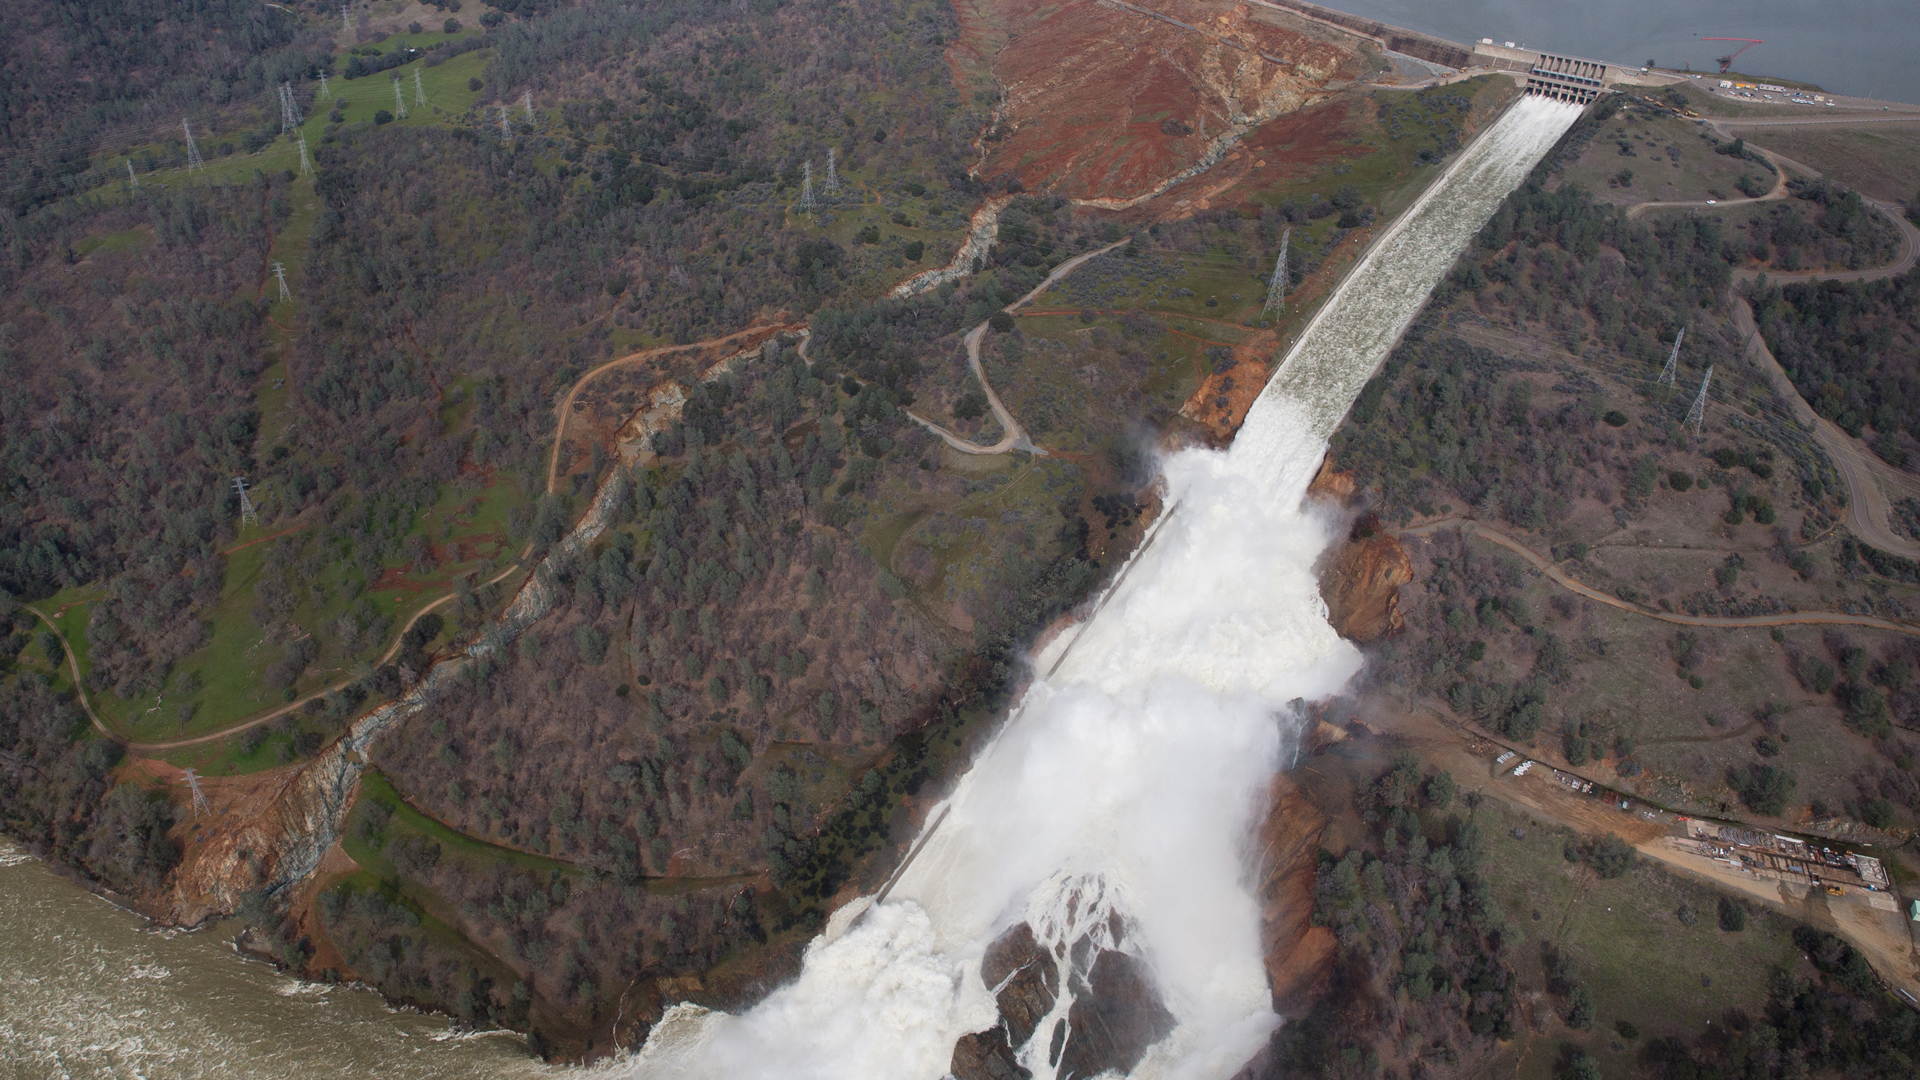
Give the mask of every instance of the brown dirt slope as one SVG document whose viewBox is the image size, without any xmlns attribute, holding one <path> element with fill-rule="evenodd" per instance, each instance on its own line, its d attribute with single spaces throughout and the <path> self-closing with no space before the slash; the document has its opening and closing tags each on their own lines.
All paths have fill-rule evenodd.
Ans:
<svg viewBox="0 0 1920 1080">
<path fill-rule="evenodd" d="M 1161 0 L 1152 9 L 1184 27 L 1131 8 L 1097 5 L 1090 0 L 1059 4 L 1033 0 L 977 0 L 961 4 L 962 35 L 952 48 L 956 70 L 979 70 L 981 58 L 1006 95 L 997 126 L 985 139 L 981 175 L 993 182 L 1015 179 L 1028 190 L 1056 192 L 1079 198 L 1130 198 L 1150 193 L 1167 180 L 1202 161 L 1217 138 L 1229 131 L 1298 110 L 1319 99 L 1329 81 L 1358 71 L 1359 53 L 1280 24 L 1278 16 L 1245 5 Z"/>
</svg>

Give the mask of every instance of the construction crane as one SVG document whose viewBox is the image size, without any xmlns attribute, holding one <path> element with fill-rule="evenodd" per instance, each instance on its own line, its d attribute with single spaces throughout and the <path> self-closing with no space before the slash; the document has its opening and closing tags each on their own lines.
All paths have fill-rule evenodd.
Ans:
<svg viewBox="0 0 1920 1080">
<path fill-rule="evenodd" d="M 1747 39 L 1731 37 L 1707 37 L 1700 40 L 1710 41 L 1746 42 L 1743 48 L 1728 55 L 1722 56 L 1717 59 L 1721 74 L 1728 72 L 1734 60 L 1740 55 L 1749 49 L 1764 42 L 1758 39 Z"/>
</svg>

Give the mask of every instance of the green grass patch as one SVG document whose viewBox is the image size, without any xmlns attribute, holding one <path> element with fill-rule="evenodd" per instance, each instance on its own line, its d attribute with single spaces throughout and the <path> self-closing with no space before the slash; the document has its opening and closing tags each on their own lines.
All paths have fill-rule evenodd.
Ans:
<svg viewBox="0 0 1920 1080">
<path fill-rule="evenodd" d="M 389 841 L 419 835 L 441 845 L 442 857 L 465 860 L 479 870 L 492 865 L 506 865 L 542 876 L 556 872 L 577 877 L 586 873 L 581 868 L 566 862 L 498 845 L 459 831 L 414 809 L 383 774 L 374 768 L 363 772 L 354 817 L 342 837 L 342 844 L 355 861 L 385 879 L 399 880 L 402 876 L 380 852 Z M 369 801 L 376 802 L 391 814 L 383 829 L 369 838 L 357 826 Z"/>
<path fill-rule="evenodd" d="M 150 227 L 141 226 L 112 232 L 88 235 L 74 245 L 75 252 L 83 257 L 96 253 L 124 253 L 143 250 L 154 243 L 154 235 Z"/>
<path fill-rule="evenodd" d="M 1555 1024 L 1545 1037 L 1549 1044 L 1572 1040 L 1601 1060 L 1605 1075 L 1627 1075 L 1644 1040 L 1667 1036 L 1693 1038 L 1732 1007 L 1756 1016 L 1764 1006 L 1775 970 L 1795 970 L 1801 959 L 1790 938 L 1793 921 L 1754 905 L 1747 930 L 1731 934 L 1716 927 L 1717 891 L 1665 871 L 1644 859 L 1627 875 L 1609 881 L 1564 858 L 1566 844 L 1579 841 L 1576 833 L 1538 822 L 1522 812 L 1495 805 L 1484 809 L 1475 817 L 1489 839 L 1481 862 L 1494 898 L 1508 920 L 1513 944 L 1510 955 L 1523 984 L 1538 988 L 1548 981 L 1541 954 L 1544 943 L 1571 961 L 1575 979 L 1591 991 L 1598 1015 L 1591 1031 L 1578 1033 Z M 1520 1068 L 1522 1077 L 1547 1079 L 1554 1054 L 1535 1047 Z M 1639 1027 L 1642 1041 L 1629 1044 L 1612 1031 L 1618 1019 Z M 1551 994 L 1542 1001 L 1564 1018 L 1568 1002 Z M 1686 925 L 1682 907 L 1691 910 L 1695 925 Z"/>
</svg>

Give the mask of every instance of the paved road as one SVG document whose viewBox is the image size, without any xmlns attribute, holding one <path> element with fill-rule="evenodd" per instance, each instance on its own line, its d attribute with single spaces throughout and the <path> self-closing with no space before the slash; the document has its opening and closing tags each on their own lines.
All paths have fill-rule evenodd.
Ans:
<svg viewBox="0 0 1920 1080">
<path fill-rule="evenodd" d="M 1555 564 L 1519 541 L 1481 522 L 1463 518 L 1447 518 L 1400 531 L 1399 536 L 1422 536 L 1450 527 L 1457 527 L 1513 551 L 1557 584 L 1588 599 L 1663 622 L 1697 627 L 1744 628 L 1808 624 L 1857 626 L 1888 630 L 1920 637 L 1920 626 L 1875 617 L 1833 612 L 1798 612 L 1782 615 L 1739 617 L 1693 616 L 1677 614 L 1626 602 L 1617 597 L 1601 592 L 1570 577 Z"/>
<path fill-rule="evenodd" d="M 990 326 L 990 320 L 977 325 L 966 335 L 965 342 L 970 368 L 983 388 L 989 404 L 1004 433 L 1000 440 L 989 446 L 967 440 L 944 427 L 906 409 L 908 416 L 960 452 L 978 455 L 997 455 L 1020 449 L 1038 456 L 1047 456 L 1046 451 L 1032 444 L 1025 430 L 1004 405 L 987 378 L 980 359 L 981 344 Z M 1028 293 L 1000 310 L 1010 313 L 1032 301 L 1053 285 L 1090 260 L 1129 243 L 1131 235 L 1104 247 L 1078 255 L 1061 263 Z"/>
</svg>

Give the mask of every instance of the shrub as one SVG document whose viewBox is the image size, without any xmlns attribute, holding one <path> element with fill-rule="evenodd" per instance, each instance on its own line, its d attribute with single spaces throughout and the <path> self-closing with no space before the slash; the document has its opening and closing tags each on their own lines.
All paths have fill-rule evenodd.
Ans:
<svg viewBox="0 0 1920 1080">
<path fill-rule="evenodd" d="M 1630 418 L 1623 412 L 1618 410 L 1609 410 L 1602 417 L 1603 421 L 1610 426 L 1617 428 L 1625 426 Z"/>
<path fill-rule="evenodd" d="M 484 81 L 477 77 L 470 77 L 467 83 L 467 89 L 471 92 L 479 92 L 484 86 Z"/>
<path fill-rule="evenodd" d="M 1747 914 L 1744 907 L 1730 897 L 1720 897 L 1718 905 L 1718 922 L 1721 929 L 1728 932 L 1736 932 L 1745 931 L 1747 924 Z"/>
<path fill-rule="evenodd" d="M 1781 753 L 1783 748 L 1780 740 L 1771 735 L 1762 735 L 1756 740 L 1754 745 L 1755 751 L 1763 757 L 1772 757 L 1777 756 Z"/>
<path fill-rule="evenodd" d="M 392 113 L 384 109 L 380 109 L 375 112 L 373 120 L 376 125 L 383 125 L 392 122 L 394 118 Z"/>
<path fill-rule="evenodd" d="M 444 21 L 442 29 L 444 33 L 450 35 L 458 33 L 462 29 L 462 25 L 458 19 L 454 18 L 449 18 Z"/>
<path fill-rule="evenodd" d="M 1895 822 L 1894 803 L 1884 798 L 1875 797 L 1864 801 L 1860 806 L 1859 819 L 1871 827 L 1879 829 L 1889 829 Z"/>
<path fill-rule="evenodd" d="M 903 253 L 906 260 L 914 262 L 920 261 L 924 254 L 925 246 L 924 242 L 920 240 L 914 240 L 907 244 Z"/>
<path fill-rule="evenodd" d="M 993 313 L 989 320 L 990 327 L 994 332 L 1001 333 L 1013 332 L 1015 325 L 1015 321 L 1012 315 L 1002 309 Z"/>
<path fill-rule="evenodd" d="M 1685 492 L 1691 489 L 1694 484 L 1693 476 L 1683 471 L 1675 470 L 1669 474 L 1669 485 L 1675 492 Z"/>
<path fill-rule="evenodd" d="M 1609 879 L 1619 878 L 1632 869 L 1637 861 L 1637 854 L 1631 846 L 1616 834 L 1611 833 L 1595 844 L 1587 858 L 1588 862 L 1602 878 Z"/>
<path fill-rule="evenodd" d="M 1787 808 L 1796 781 L 1786 770 L 1769 765 L 1755 765 L 1731 772 L 1728 785 L 1738 793 L 1745 804 L 1756 812 L 1768 816 L 1777 816 Z"/>
</svg>

